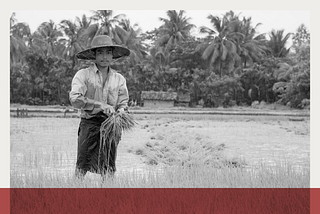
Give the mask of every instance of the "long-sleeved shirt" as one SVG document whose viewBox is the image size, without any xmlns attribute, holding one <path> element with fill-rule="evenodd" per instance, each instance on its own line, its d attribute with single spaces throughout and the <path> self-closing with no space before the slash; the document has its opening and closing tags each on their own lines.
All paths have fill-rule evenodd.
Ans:
<svg viewBox="0 0 320 214">
<path fill-rule="evenodd" d="M 125 78 L 114 70 L 110 68 L 108 74 L 104 87 L 103 86 L 103 79 L 102 74 L 95 65 L 95 64 L 87 68 L 79 70 L 75 75 L 72 81 L 72 88 L 69 94 L 70 101 L 72 105 L 76 108 L 81 109 L 80 117 L 88 119 L 94 117 L 98 112 L 94 111 L 95 102 L 100 102 L 105 103 L 114 107 L 115 108 L 126 108 L 129 99 L 127 87 Z"/>
</svg>

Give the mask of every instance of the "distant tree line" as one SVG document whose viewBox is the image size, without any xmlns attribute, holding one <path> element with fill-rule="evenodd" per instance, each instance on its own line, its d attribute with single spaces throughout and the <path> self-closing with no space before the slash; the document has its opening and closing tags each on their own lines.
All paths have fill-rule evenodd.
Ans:
<svg viewBox="0 0 320 214">
<path fill-rule="evenodd" d="M 126 77 L 131 100 L 139 100 L 140 91 L 169 91 L 185 93 L 190 93 L 191 99 L 190 106 L 198 105 L 200 101 L 204 101 L 209 97 L 213 100 L 214 106 L 243 105 L 250 105 L 254 101 L 270 103 L 278 102 L 296 108 L 302 108 L 310 103 L 310 33 L 303 24 L 293 33 L 284 34 L 284 30 L 273 30 L 268 34 L 259 34 L 257 28 L 261 23 L 253 26 L 251 18 L 241 17 L 230 11 L 220 17 L 211 15 L 207 17 L 212 24 L 211 28 L 205 27 L 199 27 L 199 31 L 204 35 L 201 39 L 190 34 L 191 30 L 198 27 L 191 24 L 184 10 L 177 11 L 173 10 L 167 11 L 166 18 L 160 18 L 162 25 L 152 31 L 142 32 L 137 24 L 132 25 L 124 14 L 113 16 L 113 10 L 98 10 L 92 12 L 91 18 L 84 15 L 80 18 L 76 17 L 75 21 L 64 20 L 57 24 L 52 21 L 44 22 L 32 34 L 27 23 L 18 23 L 13 12 L 10 21 L 10 102 L 33 105 L 53 105 L 62 104 L 69 105 L 68 94 L 71 87 L 71 81 L 75 72 L 93 62 L 76 59 L 75 54 L 89 46 L 92 40 L 96 35 L 105 34 L 110 36 L 116 44 L 122 45 L 130 49 L 131 53 L 130 57 L 115 62 L 114 67 Z M 291 47 L 287 49 L 287 43 L 291 36 L 293 42 Z"/>
</svg>

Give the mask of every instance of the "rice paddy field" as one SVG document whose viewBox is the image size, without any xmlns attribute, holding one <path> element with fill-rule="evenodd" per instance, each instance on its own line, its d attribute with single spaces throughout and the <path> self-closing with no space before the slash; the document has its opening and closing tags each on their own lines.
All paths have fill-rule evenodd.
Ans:
<svg viewBox="0 0 320 214">
<path fill-rule="evenodd" d="M 57 187 L 76 188 L 101 187 L 130 188 L 177 187 L 234 188 L 243 187 L 258 188 L 262 187 L 271 188 L 310 188 L 310 117 L 304 117 L 300 120 L 292 120 L 287 116 L 256 116 L 234 115 L 193 115 L 171 114 L 135 114 L 134 117 L 138 123 L 132 131 L 123 133 L 121 142 L 118 147 L 118 154 L 116 163 L 117 171 L 114 178 L 102 182 L 99 175 L 88 173 L 83 181 L 77 180 L 74 176 L 77 146 L 77 134 L 80 118 L 38 117 L 20 118 L 10 117 L 10 176 L 11 188 L 41 187 L 46 188 Z"/>
</svg>

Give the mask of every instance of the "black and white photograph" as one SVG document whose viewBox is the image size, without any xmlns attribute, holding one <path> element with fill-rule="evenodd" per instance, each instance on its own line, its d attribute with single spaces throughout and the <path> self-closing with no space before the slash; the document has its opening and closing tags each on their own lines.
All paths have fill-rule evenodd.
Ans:
<svg viewBox="0 0 320 214">
<path fill-rule="evenodd" d="M 310 10 L 229 10 L 10 10 L 10 188 L 310 188 L 310 23 Z"/>
</svg>

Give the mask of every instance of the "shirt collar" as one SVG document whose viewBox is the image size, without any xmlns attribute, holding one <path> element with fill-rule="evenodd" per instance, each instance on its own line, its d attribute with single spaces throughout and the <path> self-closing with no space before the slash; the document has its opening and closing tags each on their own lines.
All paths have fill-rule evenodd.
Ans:
<svg viewBox="0 0 320 214">
<path fill-rule="evenodd" d="M 94 63 L 91 68 L 92 68 L 92 69 L 96 74 L 99 70 L 96 65 L 95 63 Z M 109 65 L 109 74 L 115 73 L 114 72 L 114 71 Z"/>
<path fill-rule="evenodd" d="M 96 74 L 98 71 L 98 69 L 95 63 L 93 63 L 93 66 L 92 64 L 91 68 Z"/>
</svg>

